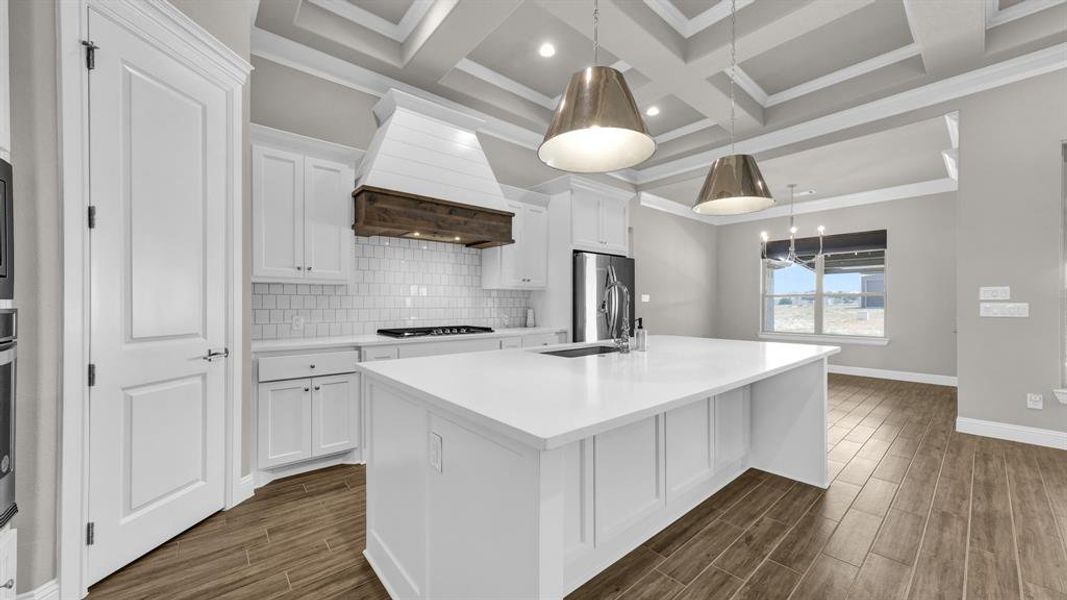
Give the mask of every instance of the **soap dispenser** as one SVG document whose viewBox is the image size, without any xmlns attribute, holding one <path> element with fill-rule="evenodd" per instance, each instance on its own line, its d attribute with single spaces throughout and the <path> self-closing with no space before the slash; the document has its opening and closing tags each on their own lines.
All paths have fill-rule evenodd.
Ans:
<svg viewBox="0 0 1067 600">
<path fill-rule="evenodd" d="M 636 321 L 635 341 L 636 351 L 643 352 L 647 350 L 647 332 L 643 327 L 643 318 L 637 318 Z"/>
</svg>

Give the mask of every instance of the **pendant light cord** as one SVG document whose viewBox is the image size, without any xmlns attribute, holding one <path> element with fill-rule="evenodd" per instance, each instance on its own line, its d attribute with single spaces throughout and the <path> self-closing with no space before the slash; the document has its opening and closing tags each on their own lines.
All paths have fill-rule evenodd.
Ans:
<svg viewBox="0 0 1067 600">
<path fill-rule="evenodd" d="M 735 112 L 736 108 L 735 97 L 736 57 L 736 0 L 731 0 L 731 61 L 730 84 L 730 102 L 731 106 L 730 121 L 730 130 L 731 154 L 735 154 Z"/>
<path fill-rule="evenodd" d="M 599 0 L 594 0 L 593 23 L 593 66 L 597 66 L 599 63 L 598 57 L 599 47 L 598 28 L 599 18 Z"/>
</svg>

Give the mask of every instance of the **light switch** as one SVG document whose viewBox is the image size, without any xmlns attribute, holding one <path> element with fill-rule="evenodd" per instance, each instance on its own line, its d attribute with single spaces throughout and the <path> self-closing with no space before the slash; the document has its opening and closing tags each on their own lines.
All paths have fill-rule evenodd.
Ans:
<svg viewBox="0 0 1067 600">
<path fill-rule="evenodd" d="M 1017 302 L 982 302 L 980 305 L 980 317 L 1007 318 L 1029 318 L 1029 303 Z"/>
<path fill-rule="evenodd" d="M 443 441 L 441 436 L 437 433 L 431 432 L 430 447 L 430 466 L 439 472 L 443 472 Z"/>
<path fill-rule="evenodd" d="M 1011 299 L 1011 290 L 1010 286 L 990 286 L 988 287 L 980 287 L 979 294 L 979 299 L 983 301 L 1002 301 Z"/>
</svg>

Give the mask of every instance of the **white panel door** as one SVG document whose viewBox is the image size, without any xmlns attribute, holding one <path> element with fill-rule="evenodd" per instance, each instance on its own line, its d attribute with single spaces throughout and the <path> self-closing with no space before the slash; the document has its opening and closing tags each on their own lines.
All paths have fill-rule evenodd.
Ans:
<svg viewBox="0 0 1067 600">
<path fill-rule="evenodd" d="M 312 379 L 311 453 L 314 457 L 348 450 L 358 447 L 360 442 L 360 378 L 358 374 L 346 374 L 337 376 L 319 377 Z"/>
<path fill-rule="evenodd" d="M 259 384 L 258 397 L 258 467 L 263 468 L 285 464 L 312 457 L 312 438 L 311 423 L 312 419 L 311 380 L 307 379 L 279 381 Z"/>
<path fill-rule="evenodd" d="M 88 580 L 93 583 L 220 509 L 224 506 L 226 361 L 203 359 L 211 351 L 221 351 L 226 343 L 226 304 L 229 106 L 227 92 L 91 9 L 88 23 L 94 40 L 105 50 L 96 52 L 96 69 L 90 73 L 90 202 L 96 206 L 96 227 L 91 234 L 91 360 L 96 366 L 96 384 L 89 391 L 88 519 L 95 527 L 95 544 L 88 547 Z"/>
<path fill-rule="evenodd" d="M 618 254 L 626 254 L 627 247 L 626 205 L 620 201 L 614 200 L 600 200 L 599 223 L 600 239 L 606 251 Z"/>
<path fill-rule="evenodd" d="M 349 273 L 349 257 L 354 251 L 353 221 L 351 217 L 353 178 L 351 169 L 343 165 L 311 157 L 304 157 L 304 197 L 305 241 L 304 265 L 307 279 L 347 281 Z"/>
<path fill-rule="evenodd" d="M 526 206 L 523 212 L 523 252 L 525 287 L 542 288 L 546 286 L 547 278 L 548 244 L 548 214 L 546 208 L 538 206 Z"/>
<path fill-rule="evenodd" d="M 571 194 L 572 206 L 572 244 L 576 246 L 583 246 L 592 248 L 602 246 L 599 231 L 599 200 L 594 196 L 580 191 L 576 191 Z"/>
<path fill-rule="evenodd" d="M 252 180 L 253 212 L 253 275 L 262 278 L 302 278 L 305 261 L 304 232 L 304 157 L 299 154 L 257 145 L 252 148 L 253 167 Z"/>
</svg>

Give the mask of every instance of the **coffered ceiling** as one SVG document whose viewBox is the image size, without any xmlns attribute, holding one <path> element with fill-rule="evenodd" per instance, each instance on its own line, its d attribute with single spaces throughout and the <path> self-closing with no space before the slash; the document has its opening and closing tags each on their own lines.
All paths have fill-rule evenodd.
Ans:
<svg viewBox="0 0 1067 600">
<path fill-rule="evenodd" d="M 600 0 L 600 62 L 623 70 L 642 111 L 659 109 L 645 120 L 659 147 L 651 161 L 616 176 L 644 190 L 703 177 L 710 160 L 728 150 L 731 79 L 735 84 L 737 138 L 743 151 L 762 153 L 774 139 L 816 134 L 810 123 L 832 130 L 824 121 L 852 110 L 871 123 L 878 117 L 872 106 L 912 93 L 911 104 L 924 102 L 922 93 L 939 85 L 943 96 L 962 75 L 1025 61 L 1063 61 L 1067 54 L 1067 0 L 737 0 L 737 71 L 730 73 L 730 0 Z M 403 84 L 486 115 L 502 138 L 535 149 L 569 76 L 592 61 L 592 0 L 262 0 L 253 39 L 253 54 L 292 64 L 311 61 L 338 77 L 367 81 L 366 88 Z M 555 51 L 551 56 L 541 56 L 545 43 Z"/>
</svg>

